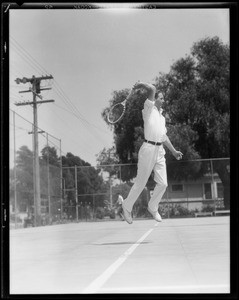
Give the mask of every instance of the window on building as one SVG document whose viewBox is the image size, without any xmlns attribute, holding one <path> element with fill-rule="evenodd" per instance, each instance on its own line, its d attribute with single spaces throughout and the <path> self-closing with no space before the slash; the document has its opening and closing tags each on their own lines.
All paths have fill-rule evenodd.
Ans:
<svg viewBox="0 0 239 300">
<path fill-rule="evenodd" d="M 223 184 L 218 182 L 217 183 L 217 197 L 219 198 L 223 198 Z"/>
<path fill-rule="evenodd" d="M 172 188 L 171 186 L 172 190 L 172 192 L 182 192 L 183 190 L 183 184 L 172 184 Z"/>
<path fill-rule="evenodd" d="M 212 196 L 211 183 L 204 183 L 204 195 L 205 199 L 212 199 Z"/>
</svg>

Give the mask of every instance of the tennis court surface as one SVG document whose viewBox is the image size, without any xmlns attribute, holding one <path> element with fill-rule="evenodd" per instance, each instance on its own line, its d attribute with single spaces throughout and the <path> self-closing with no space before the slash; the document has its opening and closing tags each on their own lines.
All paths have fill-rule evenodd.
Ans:
<svg viewBox="0 0 239 300">
<path fill-rule="evenodd" d="M 10 231 L 10 294 L 47 294 L 134 293 L 164 293 L 168 294 L 181 293 L 230 293 L 230 216 L 219 216 L 217 217 L 209 217 L 178 219 L 164 219 L 162 223 L 156 223 L 153 219 L 147 220 L 136 220 L 130 225 L 123 221 L 86 222 L 13 230 Z"/>
</svg>

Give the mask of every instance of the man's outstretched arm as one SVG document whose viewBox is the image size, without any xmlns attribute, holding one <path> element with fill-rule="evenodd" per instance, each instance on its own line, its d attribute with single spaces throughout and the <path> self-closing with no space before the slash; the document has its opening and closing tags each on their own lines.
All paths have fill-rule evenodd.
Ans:
<svg viewBox="0 0 239 300">
<path fill-rule="evenodd" d="M 163 143 L 171 152 L 176 159 L 178 160 L 182 159 L 182 155 L 184 155 L 179 151 L 178 151 L 175 149 L 167 135 L 166 134 L 166 139 Z"/>
</svg>

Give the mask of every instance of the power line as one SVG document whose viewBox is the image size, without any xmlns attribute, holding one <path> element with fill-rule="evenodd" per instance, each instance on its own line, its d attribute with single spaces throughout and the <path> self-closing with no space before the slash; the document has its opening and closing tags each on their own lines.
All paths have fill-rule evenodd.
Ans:
<svg viewBox="0 0 239 300">
<path fill-rule="evenodd" d="M 89 123 L 80 113 L 77 107 L 73 104 L 72 103 L 67 97 L 65 93 L 60 86 L 56 80 L 55 81 L 56 85 L 57 85 L 56 89 L 58 89 L 58 91 L 63 97 L 71 107 L 72 109 L 77 111 L 78 113 L 78 115 L 74 113 L 73 113 L 76 117 L 90 126 L 92 126 L 99 130 L 99 128 L 93 124 Z M 22 49 L 27 53 L 27 55 L 31 57 L 34 61 L 35 65 L 41 66 L 40 67 L 40 68 L 44 70 L 44 72 L 48 73 L 48 71 L 42 67 L 25 49 L 21 46 L 20 45 L 13 37 L 11 37 L 17 44 Z M 98 139 L 98 136 L 97 137 Z"/>
<path fill-rule="evenodd" d="M 10 111 L 11 111 L 17 115 L 24 120 L 32 125 L 33 125 L 33 123 L 23 117 L 13 110 L 11 108 Z M 58 140 L 61 140 L 55 137 L 49 133 L 48 134 L 48 135 Z M 37 126 L 35 127 L 40 131 L 44 131 L 44 130 Z"/>
<path fill-rule="evenodd" d="M 63 97 L 71 107 L 72 109 L 77 111 L 78 115 L 74 113 L 74 115 L 87 124 L 94 127 L 98 129 L 95 125 L 90 123 L 85 119 L 84 118 L 80 113 L 78 109 L 69 99 L 66 95 L 64 91 L 63 91 L 61 87 L 55 79 L 56 86 L 57 85 L 56 89 L 58 89 L 58 91 Z M 9 37 L 15 42 L 17 46 L 21 48 L 20 50 L 23 54 L 25 56 L 29 56 L 33 61 L 35 65 L 36 66 L 38 67 L 39 66 L 44 72 L 49 73 L 46 69 L 41 66 L 31 55 L 28 51 L 27 51 L 11 36 Z M 27 54 L 27 55 L 25 54 L 26 52 Z"/>
<path fill-rule="evenodd" d="M 15 128 L 17 128 L 21 130 L 23 130 L 27 132 L 28 132 L 28 129 L 17 126 L 15 125 L 14 127 L 14 124 L 10 122 L 10 125 Z"/>
<path fill-rule="evenodd" d="M 49 133 L 45 131 L 39 127 L 37 125 L 37 129 L 40 131 L 43 131 L 49 135 L 47 136 L 49 136 L 55 139 L 61 141 L 59 140 L 61 139 L 57 138 Z M 11 109 L 10 110 L 24 120 L 32 125 L 33 125 L 33 123 L 23 117 Z M 29 132 L 29 130 L 27 129 L 22 128 L 18 126 L 14 126 L 17 128 L 23 130 L 27 132 Z M 58 149 L 61 150 L 59 146 L 58 146 L 54 143 L 50 141 L 48 141 L 52 144 Z M 39 132 L 45 139 L 46 137 L 43 133 Z M 62 152 L 66 155 L 67 154 L 63 151 L 60 152 Z M 11 123 L 9 124 L 13 126 L 13 124 Z"/>
<path fill-rule="evenodd" d="M 63 151 L 62 152 L 61 148 L 51 141 L 48 141 L 49 143 L 53 145 L 59 150 L 61 150 L 61 151 L 64 155 L 68 155 Z M 48 137 L 43 134 L 45 133 L 39 133 L 45 138 L 46 138 Z"/>
<path fill-rule="evenodd" d="M 27 131 L 25 132 L 29 133 L 29 129 L 23 128 L 22 127 L 15 125 L 14 127 L 14 124 L 10 122 L 10 124 L 11 126 L 16 128 L 20 130 Z M 56 144 L 51 141 L 48 142 L 55 146 L 58 150 L 61 150 L 59 146 L 56 145 Z M 40 131 L 39 130 L 39 134 L 40 134 L 45 138 L 47 137 Z M 59 140 L 59 139 L 53 136 L 48 133 L 47 133 L 48 135 L 58 140 Z M 67 154 L 63 151 L 60 152 L 64 153 L 65 155 Z M 20 138 L 18 137 L 22 136 L 24 135 L 22 135 L 16 137 Z M 31 123 L 32 125 L 34 124 L 32 123 Z M 16 111 L 15 113 L 17 114 Z"/>
<path fill-rule="evenodd" d="M 77 117 L 78 119 L 78 117 L 75 113 L 68 110 L 56 104 L 55 103 L 56 106 L 67 112 L 68 112 L 73 115 Z M 98 127 L 93 124 L 91 125 L 93 126 L 97 129 L 105 133 L 109 134 L 109 132 L 103 131 L 103 130 L 98 128 Z"/>
<path fill-rule="evenodd" d="M 37 107 L 39 103 L 43 103 L 54 102 L 54 100 L 37 101 L 37 97 L 42 98 L 39 94 L 41 93 L 41 88 L 40 84 L 42 80 L 54 78 L 50 75 L 51 76 L 44 76 L 38 77 L 32 76 L 32 78 L 28 78 L 24 77 L 22 79 L 18 78 L 15 80 L 17 84 L 22 83 L 24 84 L 28 82 L 32 84 L 30 91 L 33 97 L 33 102 L 24 102 L 14 103 L 18 106 L 27 105 L 33 105 L 33 123 L 34 121 L 33 128 L 33 156 L 34 166 L 33 171 L 34 193 L 34 209 L 35 207 L 34 213 L 35 217 L 34 222 L 35 222 L 35 226 L 39 226 L 41 223 L 41 203 L 40 180 L 40 172 L 39 159 L 39 155 L 38 150 L 39 152 L 38 128 L 37 130 L 38 124 L 38 120 Z M 14 115 L 14 123 L 15 121 L 15 113 Z M 21 91 L 24 92 L 30 92 L 29 91 Z M 15 130 L 14 133 L 15 135 Z"/>
<path fill-rule="evenodd" d="M 105 143 L 93 129 L 96 129 L 101 131 L 103 131 L 96 126 L 96 125 L 92 124 L 85 119 L 81 114 L 78 109 L 69 99 L 56 80 L 53 81 L 56 83 L 55 88 L 55 92 L 62 98 L 66 105 L 68 107 L 72 110 L 72 114 L 78 119 L 80 120 L 82 124 L 93 136 L 99 140 L 105 145 Z M 49 74 L 49 72 L 37 62 L 37 60 L 33 58 L 33 56 L 26 50 L 11 36 L 10 37 L 13 42 L 13 45 L 17 48 L 16 50 L 22 55 L 24 60 L 26 61 L 25 56 L 29 61 L 26 62 L 32 66 L 32 62 L 34 64 L 33 68 L 36 70 L 35 68 L 37 68 L 37 72 L 39 72 L 39 69 L 44 72 Z"/>
<path fill-rule="evenodd" d="M 15 112 L 15 114 L 19 116 L 19 117 L 32 125 L 33 125 L 33 123 L 26 119 L 22 116 L 18 114 L 18 113 L 11 109 L 9 109 L 13 112 Z M 45 131 L 47 133 L 48 133 L 48 135 L 58 140 L 61 140 L 57 138 L 56 137 Z M 44 131 L 43 129 L 38 126 L 37 129 L 40 131 Z M 84 144 L 79 144 L 82 149 L 82 146 L 84 146 Z M 77 142 L 78 144 L 78 141 L 74 140 L 75 144 Z M 64 122 L 64 120 L 62 119 L 60 120 Z M 88 150 L 88 148 L 84 148 L 87 150 Z M 65 124 L 68 126 L 68 123 Z M 28 108 L 30 109 L 29 106 Z"/>
<path fill-rule="evenodd" d="M 58 90 L 61 94 L 64 99 L 65 99 L 67 104 L 69 104 L 72 110 L 72 114 L 78 119 L 79 119 L 84 127 L 95 137 L 103 143 L 104 146 L 105 144 L 105 142 L 94 132 L 92 127 L 94 127 L 98 130 L 102 130 L 96 126 L 90 123 L 85 119 L 84 118 L 80 113 L 77 107 L 69 100 L 68 101 L 68 97 L 63 94 L 65 92 L 61 92 L 58 88 Z M 55 81 L 57 84 L 56 80 Z"/>
<path fill-rule="evenodd" d="M 69 134 L 69 133 L 73 133 L 75 129 L 75 127 L 70 127 L 69 122 L 66 122 L 65 119 L 64 119 L 57 114 L 56 110 L 54 110 L 54 112 L 55 116 L 56 116 L 61 120 L 62 124 L 65 124 L 70 130 L 66 131 L 68 132 L 67 137 L 67 138 L 71 138 L 71 139 L 73 142 L 73 144 L 78 144 L 81 150 L 83 147 L 88 153 L 89 149 L 89 148 L 91 145 L 89 144 L 87 148 L 85 144 L 86 143 L 79 143 L 78 139 L 74 138 L 73 140 Z M 62 128 L 64 129 L 61 129 L 61 133 L 62 135 L 62 130 L 65 129 L 65 127 Z M 75 131 L 76 135 L 79 133 Z M 51 108 L 50 109 L 51 111 Z M 86 142 L 87 144 L 87 141 Z"/>
<path fill-rule="evenodd" d="M 32 73 L 32 69 L 39 75 L 43 74 L 42 73 L 42 71 L 41 73 L 37 67 L 36 69 L 36 65 L 34 66 L 30 60 L 29 62 L 29 60 L 24 53 L 18 51 L 20 50 L 16 49 L 18 55 L 32 68 L 31 71 Z"/>
<path fill-rule="evenodd" d="M 10 37 L 10 38 L 13 42 L 13 46 L 14 46 L 19 49 L 17 50 L 20 51 L 21 54 L 29 59 L 29 62 L 27 63 L 34 64 L 34 69 L 36 66 L 38 73 L 40 69 L 41 72 L 39 73 L 45 73 L 49 75 L 50 75 L 47 71 L 47 70 L 42 67 L 36 60 L 37 59 L 34 59 L 30 53 L 26 50 L 11 36 Z"/>
<path fill-rule="evenodd" d="M 65 93 L 61 88 L 59 84 L 55 81 L 56 85 L 55 87 L 56 89 L 56 93 L 62 98 L 66 105 L 66 106 L 70 106 L 73 112 L 72 113 L 75 117 L 79 119 L 84 127 L 89 130 L 91 134 L 102 142 L 104 143 L 98 135 L 93 133 L 91 127 L 87 127 L 87 125 L 92 126 L 99 130 L 99 128 L 85 120 L 81 114 L 79 112 L 78 108 L 74 105 L 72 103 L 67 97 L 65 94 Z M 20 54 L 26 62 L 25 55 L 26 57 L 26 55 L 20 48 Z M 39 63 L 34 63 L 35 66 L 33 66 L 34 69 L 37 70 L 38 73 L 40 73 L 38 69 L 37 69 L 34 67 L 39 65 L 40 67 Z M 74 111 L 77 111 L 78 113 L 77 115 Z M 28 53 L 25 49 L 24 51 L 27 53 Z M 27 61 L 27 63 L 31 63 Z M 44 69 L 44 71 L 48 72 Z M 21 47 L 22 49 L 24 48 L 22 47 Z M 35 58 L 34 61 L 36 61 Z M 29 53 L 28 55 L 30 55 Z M 23 55 L 25 56 L 22 56 Z"/>
</svg>

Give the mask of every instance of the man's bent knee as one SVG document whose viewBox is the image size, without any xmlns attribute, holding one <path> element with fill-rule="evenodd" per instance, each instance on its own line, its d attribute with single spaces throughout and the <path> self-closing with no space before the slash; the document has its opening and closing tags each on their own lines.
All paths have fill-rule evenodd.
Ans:
<svg viewBox="0 0 239 300">
<path fill-rule="evenodd" d="M 156 182 L 156 186 L 159 188 L 167 190 L 166 189 L 168 185 L 167 182 Z"/>
</svg>

